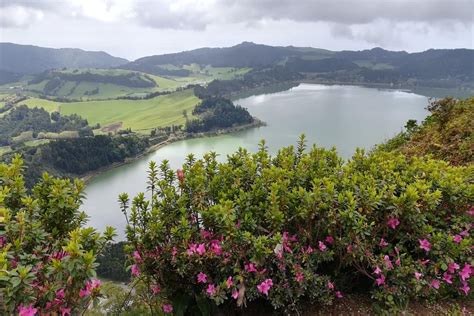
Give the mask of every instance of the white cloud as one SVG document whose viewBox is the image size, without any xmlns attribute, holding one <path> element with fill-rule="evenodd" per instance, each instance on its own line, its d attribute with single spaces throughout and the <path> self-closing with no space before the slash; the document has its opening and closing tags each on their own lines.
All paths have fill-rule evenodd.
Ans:
<svg viewBox="0 0 474 316">
<path fill-rule="evenodd" d="M 43 11 L 33 8 L 18 6 L 11 6 L 0 9 L 0 27 L 4 27 L 7 28 L 11 27 L 22 28 L 26 27 L 31 24 L 42 20 L 44 16 Z"/>
</svg>

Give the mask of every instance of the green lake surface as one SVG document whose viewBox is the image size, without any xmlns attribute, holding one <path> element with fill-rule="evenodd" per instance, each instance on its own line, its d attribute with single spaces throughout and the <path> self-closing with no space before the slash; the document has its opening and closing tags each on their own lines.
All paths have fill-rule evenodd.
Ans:
<svg viewBox="0 0 474 316">
<path fill-rule="evenodd" d="M 295 144 L 302 133 L 306 134 L 308 147 L 313 144 L 328 148 L 335 146 L 339 154 L 344 158 L 349 159 L 357 147 L 368 149 L 400 132 L 408 119 L 422 121 L 429 113 L 425 110 L 429 98 L 409 92 L 352 86 L 332 85 L 302 84 L 287 91 L 258 95 L 236 100 L 235 103 L 247 108 L 252 115 L 266 122 L 266 126 L 214 137 L 185 140 L 170 144 L 134 162 L 105 172 L 93 178 L 86 188 L 86 199 L 82 209 L 90 216 L 89 225 L 102 230 L 107 225 L 117 227 L 118 239 L 124 239 L 125 219 L 119 208 L 118 195 L 125 192 L 131 197 L 145 191 L 148 163 L 153 160 L 159 163 L 166 158 L 169 162 L 170 166 L 175 169 L 179 168 L 188 154 L 193 153 L 200 159 L 204 153 L 211 151 L 218 153 L 221 160 L 241 146 L 255 152 L 260 139 L 264 139 L 272 155 L 281 147 Z"/>
</svg>

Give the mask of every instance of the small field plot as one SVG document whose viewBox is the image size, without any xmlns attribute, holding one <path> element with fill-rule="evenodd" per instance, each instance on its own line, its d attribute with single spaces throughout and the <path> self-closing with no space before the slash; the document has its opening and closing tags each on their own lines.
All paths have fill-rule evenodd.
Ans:
<svg viewBox="0 0 474 316">
<path fill-rule="evenodd" d="M 146 100 L 114 100 L 94 101 L 65 103 L 61 105 L 61 113 L 66 115 L 75 113 L 88 120 L 89 124 L 93 125 L 99 123 L 103 128 L 109 125 L 120 124 L 121 128 L 130 128 L 133 130 L 139 131 L 166 126 L 184 124 L 185 120 L 183 113 L 185 109 L 190 119 L 192 110 L 199 101 L 194 95 L 192 89 L 187 90 Z"/>
</svg>

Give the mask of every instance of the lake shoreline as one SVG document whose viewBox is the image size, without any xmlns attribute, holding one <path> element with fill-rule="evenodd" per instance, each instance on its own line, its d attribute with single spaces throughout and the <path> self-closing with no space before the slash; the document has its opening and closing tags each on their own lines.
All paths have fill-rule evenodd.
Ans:
<svg viewBox="0 0 474 316">
<path fill-rule="evenodd" d="M 212 137 L 227 134 L 229 134 L 253 128 L 256 128 L 266 126 L 266 123 L 254 117 L 254 121 L 251 123 L 223 129 L 200 133 L 195 133 L 176 136 L 171 137 L 161 142 L 154 144 L 150 146 L 142 153 L 138 155 L 133 157 L 127 158 L 122 162 L 116 162 L 89 172 L 79 177 L 86 185 L 94 178 L 106 172 L 131 163 L 140 159 L 166 146 L 179 141 L 191 139 L 200 138 Z"/>
</svg>

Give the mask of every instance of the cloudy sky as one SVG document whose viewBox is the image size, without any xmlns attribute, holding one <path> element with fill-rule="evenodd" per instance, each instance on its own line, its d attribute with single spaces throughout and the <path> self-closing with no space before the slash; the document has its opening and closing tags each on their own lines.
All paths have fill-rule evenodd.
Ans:
<svg viewBox="0 0 474 316">
<path fill-rule="evenodd" d="M 103 50 L 117 56 L 134 59 L 144 56 L 186 50 L 201 47 L 215 47 L 230 46 L 245 41 L 274 45 L 310 46 L 337 50 L 346 49 L 357 50 L 378 46 L 393 50 L 420 51 L 432 48 L 473 48 L 474 36 L 474 0 L 0 0 L 0 41 L 51 47 L 74 47 L 90 50 Z"/>
</svg>

